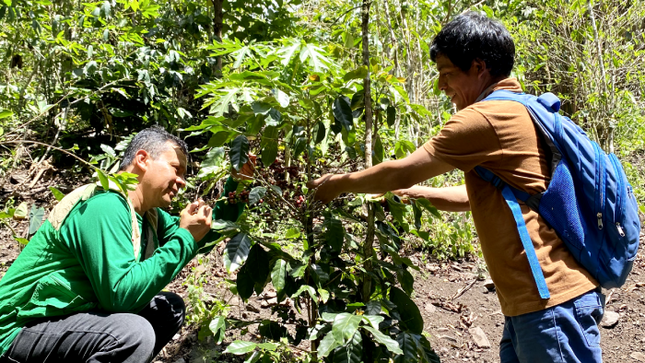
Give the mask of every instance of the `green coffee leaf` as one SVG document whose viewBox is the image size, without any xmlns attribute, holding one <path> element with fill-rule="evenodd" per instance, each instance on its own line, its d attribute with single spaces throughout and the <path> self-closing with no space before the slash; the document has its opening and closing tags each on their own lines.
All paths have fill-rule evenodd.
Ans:
<svg viewBox="0 0 645 363">
<path fill-rule="evenodd" d="M 265 187 L 261 187 L 257 186 L 259 187 L 255 187 L 250 191 L 249 196 L 249 205 L 251 206 L 255 204 L 261 200 L 266 194 L 267 190 Z"/>
<path fill-rule="evenodd" d="M 322 358 L 323 358 L 329 355 L 335 348 L 339 346 L 339 342 L 335 340 L 334 335 L 332 332 L 330 332 L 326 334 L 326 335 L 321 341 L 318 347 L 318 356 Z"/>
<path fill-rule="evenodd" d="M 363 348 L 362 339 L 360 332 L 356 332 L 351 340 L 344 346 L 339 347 L 335 349 L 334 356 L 334 363 L 361 363 L 362 361 Z"/>
<path fill-rule="evenodd" d="M 405 292 L 395 287 L 391 287 L 390 294 L 390 301 L 396 305 L 401 318 L 401 324 L 413 333 L 420 334 L 423 330 L 423 319 L 417 306 L 416 305 Z"/>
<path fill-rule="evenodd" d="M 363 328 L 371 333 L 376 341 L 380 344 L 385 346 L 389 351 L 395 354 L 403 354 L 403 352 L 399 346 L 398 342 L 376 329 L 370 326 L 363 326 Z"/>
<path fill-rule="evenodd" d="M 251 342 L 238 340 L 231 343 L 224 352 L 225 353 L 229 353 L 237 355 L 242 355 L 250 352 L 254 350 L 257 346 L 257 344 Z"/>
<path fill-rule="evenodd" d="M 353 337 L 357 330 L 361 321 L 362 321 L 362 316 L 348 313 L 341 313 L 336 316 L 333 324 L 332 331 L 336 340 L 344 344 L 348 342 Z"/>
<path fill-rule="evenodd" d="M 224 264 L 228 272 L 230 273 L 238 269 L 242 263 L 246 260 L 249 254 L 251 246 L 251 241 L 248 235 L 244 233 L 239 233 L 230 240 L 226 246 L 223 255 Z"/>
<path fill-rule="evenodd" d="M 244 264 L 240 269 L 237 274 L 236 284 L 237 290 L 238 295 L 245 301 L 252 296 L 254 289 L 255 283 L 253 274 L 248 264 Z"/>
<path fill-rule="evenodd" d="M 334 102 L 334 106 L 333 113 L 336 120 L 342 125 L 344 129 L 348 131 L 353 129 L 353 119 L 352 110 L 350 106 L 350 101 L 348 97 L 344 96 L 339 96 Z"/>
<path fill-rule="evenodd" d="M 272 283 L 278 294 L 282 292 L 285 286 L 287 273 L 287 262 L 282 259 L 278 259 L 275 263 L 273 268 L 271 272 L 271 277 Z"/>
<path fill-rule="evenodd" d="M 245 135 L 239 135 L 232 141 L 229 153 L 232 166 L 238 171 L 242 169 L 243 165 L 248 161 L 249 141 Z"/>
<path fill-rule="evenodd" d="M 226 318 L 223 316 L 218 316 L 212 319 L 209 325 L 209 330 L 213 333 L 215 342 L 218 344 L 221 344 L 225 336 L 226 324 Z"/>
</svg>

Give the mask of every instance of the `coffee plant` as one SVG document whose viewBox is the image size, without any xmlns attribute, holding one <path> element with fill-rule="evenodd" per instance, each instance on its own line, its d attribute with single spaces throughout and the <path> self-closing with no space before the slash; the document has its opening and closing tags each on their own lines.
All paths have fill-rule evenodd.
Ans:
<svg viewBox="0 0 645 363">
<path fill-rule="evenodd" d="M 227 40 L 211 47 L 214 56 L 222 56 L 228 62 L 225 77 L 202 87 L 200 94 L 211 115 L 200 124 L 186 129 L 194 134 L 209 134 L 207 158 L 202 163 L 210 168 L 202 174 L 202 181 L 208 183 L 221 176 L 228 163 L 238 170 L 247 162 L 249 153 L 259 155 L 254 181 L 242 183 L 238 190 L 222 197 L 229 203 L 248 202 L 248 209 L 238 223 L 215 221 L 212 227 L 228 240 L 222 257 L 229 273 L 238 272 L 233 289 L 244 301 L 261 292 L 271 283 L 276 291 L 278 303 L 290 297 L 302 318 L 285 305 L 277 305 L 273 311 L 276 319 L 262 321 L 258 327 L 261 343 L 235 341 L 228 347 L 227 352 L 247 356 L 247 361 L 276 361 L 276 349 L 283 344 L 298 346 L 305 340 L 310 341 L 311 359 L 329 362 L 439 362 L 423 334 L 423 318 L 411 297 L 414 293 L 414 279 L 409 270 L 418 268 L 399 252 L 406 232 L 428 239 L 428 232 L 421 231 L 424 216 L 438 216 L 438 211 L 425 200 L 417 200 L 408 205 L 389 193 L 381 198 L 363 195 L 342 197 L 327 207 L 313 201 L 314 192 L 305 187 L 306 182 L 324 173 L 360 168 L 366 153 L 364 115 L 368 103 L 374 116 L 373 128 L 372 163 L 379 163 L 390 156 L 403 157 L 415 149 L 411 142 L 399 139 L 394 145 L 385 145 L 380 137 L 393 132 L 396 118 L 418 117 L 424 108 L 410 104 L 401 82 L 373 61 L 368 67 L 348 63 L 337 64 L 324 48 L 301 39 L 291 39 L 283 41 L 247 44 Z M 362 80 L 370 71 L 372 81 L 371 103 L 365 102 Z M 210 325 L 217 336 L 232 322 L 219 317 Z M 367 208 L 374 210 L 374 224 L 368 223 Z M 366 237 L 376 235 L 377 249 Z"/>
</svg>

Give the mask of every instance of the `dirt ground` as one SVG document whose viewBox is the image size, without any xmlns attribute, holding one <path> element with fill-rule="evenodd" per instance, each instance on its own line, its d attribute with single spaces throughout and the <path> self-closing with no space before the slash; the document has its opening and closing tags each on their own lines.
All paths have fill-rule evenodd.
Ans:
<svg viewBox="0 0 645 363">
<path fill-rule="evenodd" d="M 498 344 L 501 337 L 504 319 L 494 289 L 486 279 L 483 261 L 475 260 L 440 262 L 430 260 L 419 252 L 408 255 L 421 269 L 415 273 L 414 298 L 424 318 L 426 332 L 433 347 L 443 362 L 498 362 Z M 605 320 L 601 324 L 601 344 L 605 363 L 645 362 L 645 244 L 641 233 L 641 245 L 632 273 L 623 287 L 603 292 L 607 295 L 606 319 L 615 312 L 618 319 L 616 323 Z M 215 345 L 210 338 L 199 342 L 195 327 L 186 326 L 156 359 L 155 363 L 242 362 L 237 358 L 221 354 L 226 344 L 236 339 L 254 339 L 256 327 L 251 326 L 248 332 L 241 336 L 239 331 L 229 331 L 222 347 Z M 254 294 L 246 304 L 228 291 L 222 281 L 235 276 L 226 276 L 217 248 L 209 262 L 202 267 L 202 272 L 209 277 L 205 286 L 206 293 L 226 301 L 231 305 L 230 317 L 254 320 L 270 316 L 272 294 L 269 288 L 259 297 Z M 5 272 L 19 254 L 22 246 L 12 238 L 12 229 L 22 238 L 28 227 L 28 221 L 7 220 L 0 228 L 0 277 Z M 0 201 L 6 201 L 9 196 L 18 201 L 27 200 L 31 204 L 35 202 L 49 211 L 55 200 L 47 188 L 43 186 L 20 192 L 12 190 L 12 186 L 20 182 L 19 178 L 6 179 L 0 192 Z M 187 296 L 187 288 L 183 281 L 198 264 L 193 260 L 169 286 L 168 290 Z M 55 184 L 61 186 L 60 180 L 70 181 L 71 176 L 59 175 L 50 181 L 46 175 L 41 185 Z M 67 186 L 63 192 L 71 192 L 71 186 Z M 82 184 L 77 179 L 73 185 Z"/>
</svg>

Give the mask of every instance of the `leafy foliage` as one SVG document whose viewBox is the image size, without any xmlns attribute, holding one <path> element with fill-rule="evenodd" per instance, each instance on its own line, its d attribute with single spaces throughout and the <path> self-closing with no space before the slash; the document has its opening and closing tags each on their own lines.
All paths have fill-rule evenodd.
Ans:
<svg viewBox="0 0 645 363">
<path fill-rule="evenodd" d="M 563 6 L 557 2 L 492 1 L 474 4 L 413 1 L 372 2 L 366 37 L 362 38 L 360 1 L 258 1 L 184 0 L 168 3 L 155 0 L 111 0 L 83 3 L 28 0 L 0 2 L 0 43 L 6 51 L 0 54 L 0 143 L 5 147 L 0 172 L 25 162 L 19 140 L 27 137 L 60 147 L 50 153 L 56 166 L 69 167 L 70 159 L 62 150 L 91 160 L 90 169 L 104 188 L 115 185 L 125 194 L 137 180 L 131 173 L 115 174 L 120 154 L 134 132 L 156 123 L 187 138 L 198 172 L 188 181 L 191 192 L 215 199 L 230 169 L 239 171 L 252 154 L 259 155 L 255 180 L 241 184 L 233 196 L 222 196 L 221 202 L 247 204 L 239 222 L 216 220 L 211 225 L 227 243 L 222 257 L 228 273 L 238 273 L 231 287 L 244 301 L 272 284 L 281 303 L 289 296 L 306 319 L 296 319 L 285 311 L 259 324 L 260 343 L 233 342 L 226 352 L 246 356 L 247 361 L 294 361 L 289 348 L 309 339 L 313 357 L 329 362 L 385 361 L 406 362 L 438 362 L 422 332 L 423 320 L 413 300 L 415 265 L 400 252 L 404 245 L 426 249 L 439 259 L 458 258 L 474 253 L 471 215 L 440 214 L 427 200 L 402 201 L 391 193 L 379 198 L 362 195 L 344 196 L 327 207 L 314 203 L 305 182 L 328 172 L 358 170 L 369 162 L 375 164 L 409 155 L 438 131 L 454 111 L 449 99 L 441 94 L 427 44 L 450 18 L 472 7 L 504 21 L 515 37 L 518 54 L 515 75 L 527 91 L 555 91 L 564 101 L 564 110 L 607 148 L 625 156 L 633 153 L 634 165 L 626 165 L 632 181 L 644 180 L 636 155 L 642 152 L 645 132 L 642 110 L 643 75 L 638 66 L 643 57 L 643 4 L 576 2 Z M 190 322 L 200 326 L 200 338 L 212 335 L 219 344 L 232 325 L 225 302 L 204 300 L 203 280 L 198 269 L 189 278 Z M 9 218 L 29 218 L 35 228 L 41 216 L 39 210 L 5 201 L 0 221 L 4 226 Z M 436 187 L 463 183 L 462 173 L 452 173 L 429 182 Z M 34 164 L 47 158 L 49 149 L 39 146 L 30 150 Z M 365 64 L 360 61 L 363 38 L 371 56 Z M 364 80 L 370 80 L 371 98 L 366 100 Z M 367 110 L 373 117 L 369 131 L 366 121 Z M 645 195 L 638 187 L 634 192 L 642 202 Z M 51 191 L 57 200 L 63 196 L 55 187 Z M 372 248 L 371 230 L 377 244 Z"/>
</svg>

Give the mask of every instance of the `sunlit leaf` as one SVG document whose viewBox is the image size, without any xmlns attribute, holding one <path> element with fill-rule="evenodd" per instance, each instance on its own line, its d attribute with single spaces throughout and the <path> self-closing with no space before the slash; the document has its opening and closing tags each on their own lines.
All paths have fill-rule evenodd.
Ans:
<svg viewBox="0 0 645 363">
<path fill-rule="evenodd" d="M 52 193 L 56 199 L 56 201 L 61 201 L 61 199 L 65 198 L 65 194 L 59 190 L 53 187 L 49 187 L 49 189 Z"/>
<path fill-rule="evenodd" d="M 288 229 L 285 235 L 285 238 L 290 239 L 294 239 L 300 237 L 301 234 L 299 229 L 297 228 L 291 227 L 293 228 Z"/>
<path fill-rule="evenodd" d="M 373 328 L 377 329 L 379 328 L 379 324 L 384 320 L 384 317 L 379 315 L 363 315 L 362 317 L 364 322 L 366 322 L 370 324 Z M 377 302 L 379 301 L 374 301 L 375 304 L 378 305 L 378 311 L 380 314 L 380 303 Z M 371 302 L 374 300 L 370 301 Z M 367 308 L 366 311 L 368 310 Z"/>
<path fill-rule="evenodd" d="M 223 316 L 218 316 L 213 318 L 209 324 L 209 330 L 213 333 L 216 344 L 221 344 L 225 337 L 226 323 L 226 318 Z"/>
<path fill-rule="evenodd" d="M 272 283 L 274 287 L 278 293 L 282 292 L 285 286 L 287 273 L 287 262 L 281 259 L 277 259 L 275 263 L 273 268 L 271 272 L 271 277 Z"/>
<path fill-rule="evenodd" d="M 1 111 L 0 112 L 0 119 L 5 119 L 3 118 L 11 117 L 13 114 L 13 112 L 9 110 L 3 110 Z"/>
<path fill-rule="evenodd" d="M 13 218 L 17 220 L 23 220 L 27 218 L 29 212 L 29 208 L 27 202 L 23 202 L 19 204 L 19 205 L 15 210 L 13 214 Z"/>
<path fill-rule="evenodd" d="M 340 313 L 335 317 L 332 329 L 333 334 L 335 339 L 343 344 L 347 343 L 353 337 L 357 330 L 361 321 L 362 321 L 362 316 L 348 313 Z"/>
<path fill-rule="evenodd" d="M 107 176 L 102 170 L 98 169 L 96 169 L 97 174 L 102 188 L 105 190 L 109 190 L 110 188 L 109 181 Z"/>
<path fill-rule="evenodd" d="M 290 45 L 282 48 L 277 51 L 279 52 L 277 52 L 280 57 L 282 66 L 285 66 L 290 62 L 296 52 L 300 50 L 300 45 L 301 47 L 300 41 L 296 40 L 295 42 Z"/>
<path fill-rule="evenodd" d="M 199 178 L 203 178 L 209 175 L 213 174 L 217 174 L 221 172 L 225 165 L 225 151 L 223 147 L 215 147 L 208 151 L 204 159 L 201 164 L 201 167 L 197 175 Z"/>
<path fill-rule="evenodd" d="M 347 73 L 343 76 L 343 80 L 347 81 L 355 79 L 362 79 L 366 77 L 367 75 L 367 69 L 364 65 L 360 67 Z"/>
<path fill-rule="evenodd" d="M 237 355 L 242 355 L 250 352 L 254 350 L 257 346 L 257 344 L 252 342 L 238 340 L 231 343 L 224 352 L 225 353 L 229 353 Z"/>
<path fill-rule="evenodd" d="M 243 233 L 239 233 L 230 240 L 227 244 L 223 254 L 223 258 L 224 264 L 228 272 L 230 273 L 238 269 L 241 264 L 246 260 L 249 254 L 251 246 L 251 241 L 247 234 Z"/>
<path fill-rule="evenodd" d="M 291 297 L 291 298 L 295 298 L 300 296 L 302 293 L 306 291 L 315 303 L 318 303 L 318 299 L 316 294 L 316 290 L 311 286 L 307 285 L 302 285 Z"/>
<path fill-rule="evenodd" d="M 288 107 L 290 102 L 290 98 L 289 95 L 282 91 L 278 89 L 273 89 L 273 93 L 280 106 L 284 108 Z"/>
<path fill-rule="evenodd" d="M 14 237 L 15 240 L 23 245 L 27 245 L 29 242 L 29 240 L 24 238 Z"/>
<path fill-rule="evenodd" d="M 308 43 L 301 48 L 300 55 L 300 61 L 303 62 L 308 61 L 309 66 L 313 68 L 315 72 L 321 72 L 326 69 L 328 69 L 328 64 L 330 64 L 330 60 L 324 55 L 324 52 L 321 48 L 314 44 Z"/>
<path fill-rule="evenodd" d="M 335 340 L 334 335 L 331 331 L 320 341 L 320 343 L 318 347 L 318 356 L 323 358 L 328 356 L 340 343 L 339 342 Z"/>
</svg>

